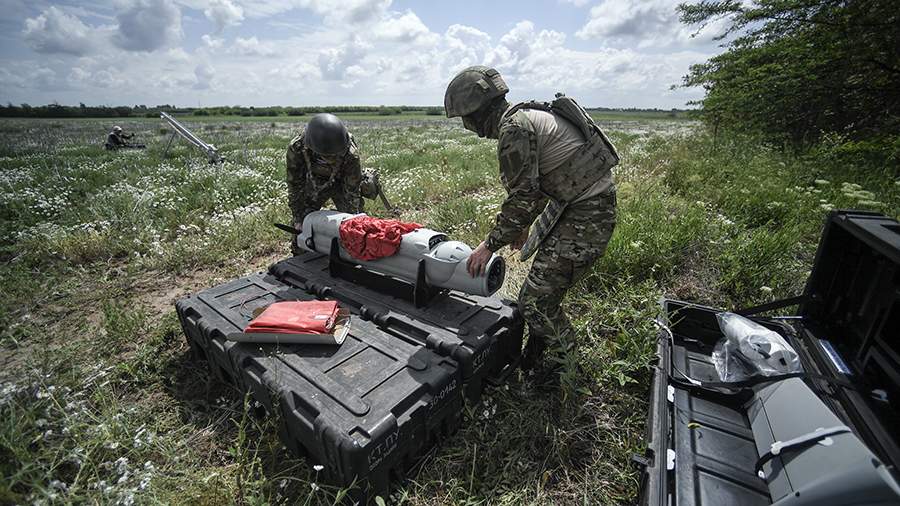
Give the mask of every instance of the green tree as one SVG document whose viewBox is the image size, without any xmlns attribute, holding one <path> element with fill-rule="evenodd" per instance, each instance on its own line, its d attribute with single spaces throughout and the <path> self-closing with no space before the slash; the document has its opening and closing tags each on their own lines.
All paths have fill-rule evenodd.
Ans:
<svg viewBox="0 0 900 506">
<path fill-rule="evenodd" d="M 702 86 L 707 96 L 701 101 L 706 119 L 715 126 L 753 132 L 763 132 L 771 140 L 800 149 L 808 148 L 825 134 L 836 133 L 851 139 L 891 138 L 897 136 L 900 123 L 900 13 L 895 0 L 759 0 L 750 2 L 735 0 L 706 0 L 679 5 L 682 23 L 700 27 L 725 17 L 729 25 L 721 39 L 729 39 L 725 52 L 691 68 L 684 80 L 685 86 Z"/>
</svg>

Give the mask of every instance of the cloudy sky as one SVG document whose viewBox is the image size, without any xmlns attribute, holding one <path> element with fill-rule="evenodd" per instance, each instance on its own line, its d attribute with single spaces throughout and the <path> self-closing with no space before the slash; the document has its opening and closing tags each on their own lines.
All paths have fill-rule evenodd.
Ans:
<svg viewBox="0 0 900 506">
<path fill-rule="evenodd" d="M 445 86 L 456 71 L 472 64 L 496 66 L 511 87 L 510 100 L 547 99 L 560 90 L 589 106 L 677 108 L 700 96 L 700 90 L 669 90 L 687 72 L 688 66 L 719 52 L 715 25 L 697 34 L 678 23 L 675 7 L 680 0 L 568 0 L 520 1 L 300 0 L 85 0 L 76 2 L 3 0 L 0 12 L 0 98 L 2 102 L 41 104 L 49 103 L 102 105 L 171 104 L 182 106 L 241 105 L 441 105 Z"/>
</svg>

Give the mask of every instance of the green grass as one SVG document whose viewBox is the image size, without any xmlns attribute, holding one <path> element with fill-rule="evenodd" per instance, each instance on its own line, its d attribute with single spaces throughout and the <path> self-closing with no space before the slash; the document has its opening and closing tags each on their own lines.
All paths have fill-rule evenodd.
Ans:
<svg viewBox="0 0 900 506">
<path fill-rule="evenodd" d="M 177 115 L 175 119 L 195 121 L 202 123 L 206 122 L 227 121 L 232 122 L 236 121 L 252 123 L 278 122 L 305 123 L 316 114 L 310 113 L 301 116 L 240 116 L 218 115 L 205 116 Z M 419 120 L 442 119 L 444 115 L 429 115 L 422 111 L 404 111 L 399 114 L 381 114 L 369 112 L 342 112 L 334 114 L 347 121 L 386 121 L 409 120 Z"/>
<path fill-rule="evenodd" d="M 243 504 L 286 503 L 331 504 L 344 493 L 318 482 L 315 470 L 283 451 L 272 420 L 255 418 L 252 402 L 210 378 L 202 363 L 192 362 L 174 312 L 175 299 L 260 268 L 289 254 L 285 236 L 270 224 L 288 221 L 284 176 L 284 149 L 303 117 L 288 120 L 211 118 L 184 119 L 202 138 L 219 146 L 229 162 L 210 167 L 201 154 L 177 140 L 167 158 L 162 155 L 167 139 L 158 120 L 123 120 L 149 148 L 142 152 L 107 153 L 99 145 L 110 122 L 104 120 L 0 122 L 0 282 L 4 288 L 0 308 L 0 473 L 0 502 Z M 514 375 L 506 386 L 489 391 L 483 405 L 469 409 L 463 428 L 423 462 L 411 481 L 398 487 L 392 499 L 401 504 L 614 504 L 631 502 L 639 484 L 628 457 L 642 450 L 658 298 L 664 294 L 726 307 L 754 304 L 797 293 L 803 286 L 827 209 L 845 207 L 876 209 L 895 217 L 900 216 L 900 182 L 896 174 L 855 170 L 821 159 L 794 160 L 747 139 L 711 140 L 694 123 L 617 117 L 602 120 L 621 152 L 623 162 L 616 170 L 620 218 L 606 255 L 571 292 L 565 304 L 579 331 L 577 352 L 571 357 L 582 371 L 561 392 L 536 390 L 527 376 Z M 348 122 L 364 154 L 364 165 L 379 168 L 391 199 L 402 215 L 475 245 L 485 236 L 504 195 L 497 178 L 496 146 L 439 117 L 349 118 Z M 503 294 L 514 297 L 529 266 L 504 249 L 510 270 Z M 369 213 L 384 214 L 379 202 L 366 202 Z"/>
<path fill-rule="evenodd" d="M 631 111 L 623 110 L 619 111 L 613 110 L 608 111 L 589 111 L 591 116 L 596 121 L 612 120 L 647 121 L 684 121 L 692 119 L 691 113 L 683 110 L 675 111 Z"/>
</svg>

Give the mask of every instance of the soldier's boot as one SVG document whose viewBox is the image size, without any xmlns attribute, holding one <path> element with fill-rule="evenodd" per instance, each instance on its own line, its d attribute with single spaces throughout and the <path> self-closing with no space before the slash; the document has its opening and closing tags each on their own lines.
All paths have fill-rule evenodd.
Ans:
<svg viewBox="0 0 900 506">
<path fill-rule="evenodd" d="M 547 346 L 546 343 L 546 339 L 542 336 L 534 334 L 530 334 L 519 366 L 525 371 L 529 371 L 533 370 L 541 363 Z"/>
<path fill-rule="evenodd" d="M 545 346 L 542 359 L 535 369 L 535 384 L 541 384 L 551 387 L 558 386 L 562 375 L 567 373 L 571 369 L 576 368 L 576 375 L 580 365 L 575 358 L 575 331 L 566 317 L 562 315 L 561 330 L 544 340 Z"/>
</svg>

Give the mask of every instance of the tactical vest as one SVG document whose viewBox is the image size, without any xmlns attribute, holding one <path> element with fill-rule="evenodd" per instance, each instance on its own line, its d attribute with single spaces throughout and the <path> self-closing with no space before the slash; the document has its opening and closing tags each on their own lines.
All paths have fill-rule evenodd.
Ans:
<svg viewBox="0 0 900 506">
<path fill-rule="evenodd" d="M 331 172 L 327 178 L 313 173 L 314 163 L 309 150 L 302 141 L 302 135 L 298 138 L 300 143 L 300 148 L 306 164 L 306 179 L 308 187 L 315 193 L 321 193 L 326 191 L 332 187 L 336 181 L 338 177 L 342 175 L 344 166 L 348 156 L 350 156 L 350 149 L 345 153 L 336 167 L 331 167 Z M 353 142 L 351 137 L 351 143 Z"/>
<path fill-rule="evenodd" d="M 567 203 L 575 200 L 609 172 L 619 161 L 618 153 L 610 140 L 584 109 L 572 99 L 558 92 L 555 99 L 550 103 L 533 101 L 520 103 L 510 108 L 504 115 L 504 119 L 520 110 L 527 109 L 546 111 L 564 118 L 581 131 L 586 140 L 569 158 L 558 167 L 549 171 L 544 171 L 537 167 L 531 176 L 547 196 L 561 203 Z"/>
</svg>

